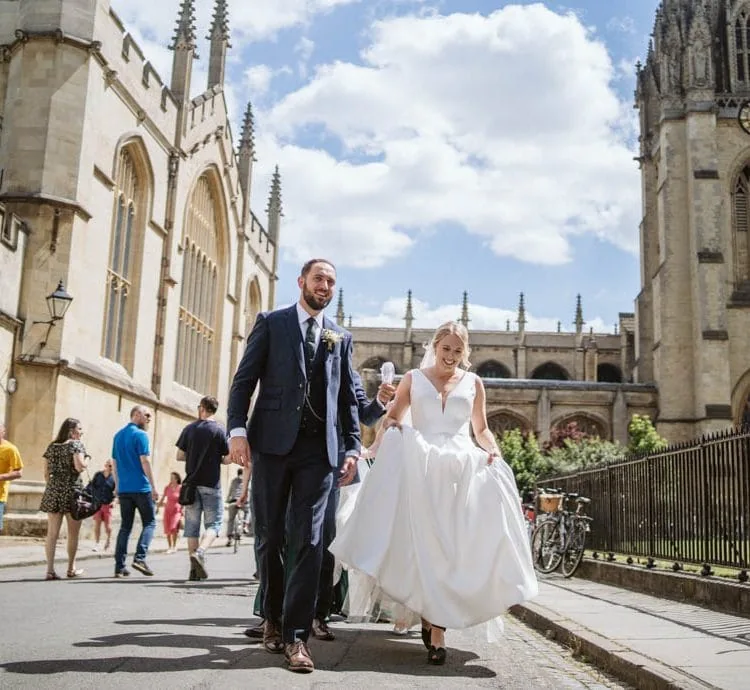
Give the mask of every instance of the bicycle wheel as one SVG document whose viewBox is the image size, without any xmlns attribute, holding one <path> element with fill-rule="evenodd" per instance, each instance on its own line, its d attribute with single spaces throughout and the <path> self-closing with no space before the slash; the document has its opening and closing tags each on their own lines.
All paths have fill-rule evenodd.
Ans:
<svg viewBox="0 0 750 690">
<path fill-rule="evenodd" d="M 539 524 L 535 529 L 532 536 L 532 556 L 535 569 L 541 573 L 550 573 L 556 569 L 559 565 L 561 560 L 560 547 L 560 532 L 558 520 L 553 519 L 547 519 Z"/>
<path fill-rule="evenodd" d="M 239 545 L 239 538 L 237 534 L 235 534 L 233 540 L 233 549 L 234 553 L 237 553 Z"/>
<path fill-rule="evenodd" d="M 585 549 L 586 533 L 586 527 L 584 521 L 578 520 L 573 524 L 562 558 L 561 570 L 564 577 L 569 578 L 574 574 L 580 563 L 583 557 Z"/>
</svg>

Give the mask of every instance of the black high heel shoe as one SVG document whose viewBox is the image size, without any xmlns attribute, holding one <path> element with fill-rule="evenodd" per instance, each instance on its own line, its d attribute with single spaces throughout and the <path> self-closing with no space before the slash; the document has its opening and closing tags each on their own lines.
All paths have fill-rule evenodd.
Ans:
<svg viewBox="0 0 750 690">
<path fill-rule="evenodd" d="M 430 646 L 428 652 L 428 663 L 435 665 L 442 665 L 445 663 L 447 656 L 447 652 L 445 648 L 441 647 L 437 648 L 431 645 Z"/>
<path fill-rule="evenodd" d="M 430 651 L 431 643 L 431 632 L 430 628 L 421 627 L 421 637 L 426 649 Z"/>
</svg>

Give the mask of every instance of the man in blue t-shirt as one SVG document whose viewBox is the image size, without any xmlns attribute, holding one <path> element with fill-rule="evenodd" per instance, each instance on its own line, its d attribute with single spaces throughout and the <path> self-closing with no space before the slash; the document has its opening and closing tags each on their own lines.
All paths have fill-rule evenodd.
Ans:
<svg viewBox="0 0 750 690">
<path fill-rule="evenodd" d="M 143 528 L 138 541 L 132 567 L 149 576 L 154 574 L 146 562 L 147 552 L 153 537 L 156 524 L 155 502 L 160 498 L 155 488 L 150 459 L 150 447 L 147 429 L 151 419 L 151 414 L 146 407 L 137 404 L 131 411 L 129 423 L 114 436 L 112 453 L 117 495 L 119 499 L 121 514 L 121 525 L 117 539 L 115 553 L 115 577 L 128 576 L 130 573 L 125 564 L 128 542 L 132 530 L 136 509 L 140 516 Z"/>
</svg>

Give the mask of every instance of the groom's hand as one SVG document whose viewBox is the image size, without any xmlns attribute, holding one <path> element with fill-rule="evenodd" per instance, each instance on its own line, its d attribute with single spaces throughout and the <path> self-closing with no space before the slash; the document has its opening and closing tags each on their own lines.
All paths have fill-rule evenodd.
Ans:
<svg viewBox="0 0 750 690">
<path fill-rule="evenodd" d="M 351 483 L 355 477 L 357 466 L 357 458 L 354 456 L 347 456 L 340 471 L 340 478 L 338 484 L 339 487 L 345 486 Z"/>
<path fill-rule="evenodd" d="M 232 462 L 243 467 L 249 467 L 250 463 L 250 448 L 246 437 L 242 436 L 234 436 L 229 439 L 229 454 Z"/>
</svg>

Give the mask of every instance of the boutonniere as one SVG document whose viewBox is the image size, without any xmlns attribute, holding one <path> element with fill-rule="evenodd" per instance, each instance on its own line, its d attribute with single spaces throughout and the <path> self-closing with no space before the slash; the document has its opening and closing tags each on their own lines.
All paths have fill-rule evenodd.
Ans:
<svg viewBox="0 0 750 690">
<path fill-rule="evenodd" d="M 321 337 L 326 344 L 328 352 L 332 352 L 334 349 L 336 344 L 340 342 L 343 338 L 343 334 L 330 329 L 324 329 L 322 332 Z"/>
</svg>

